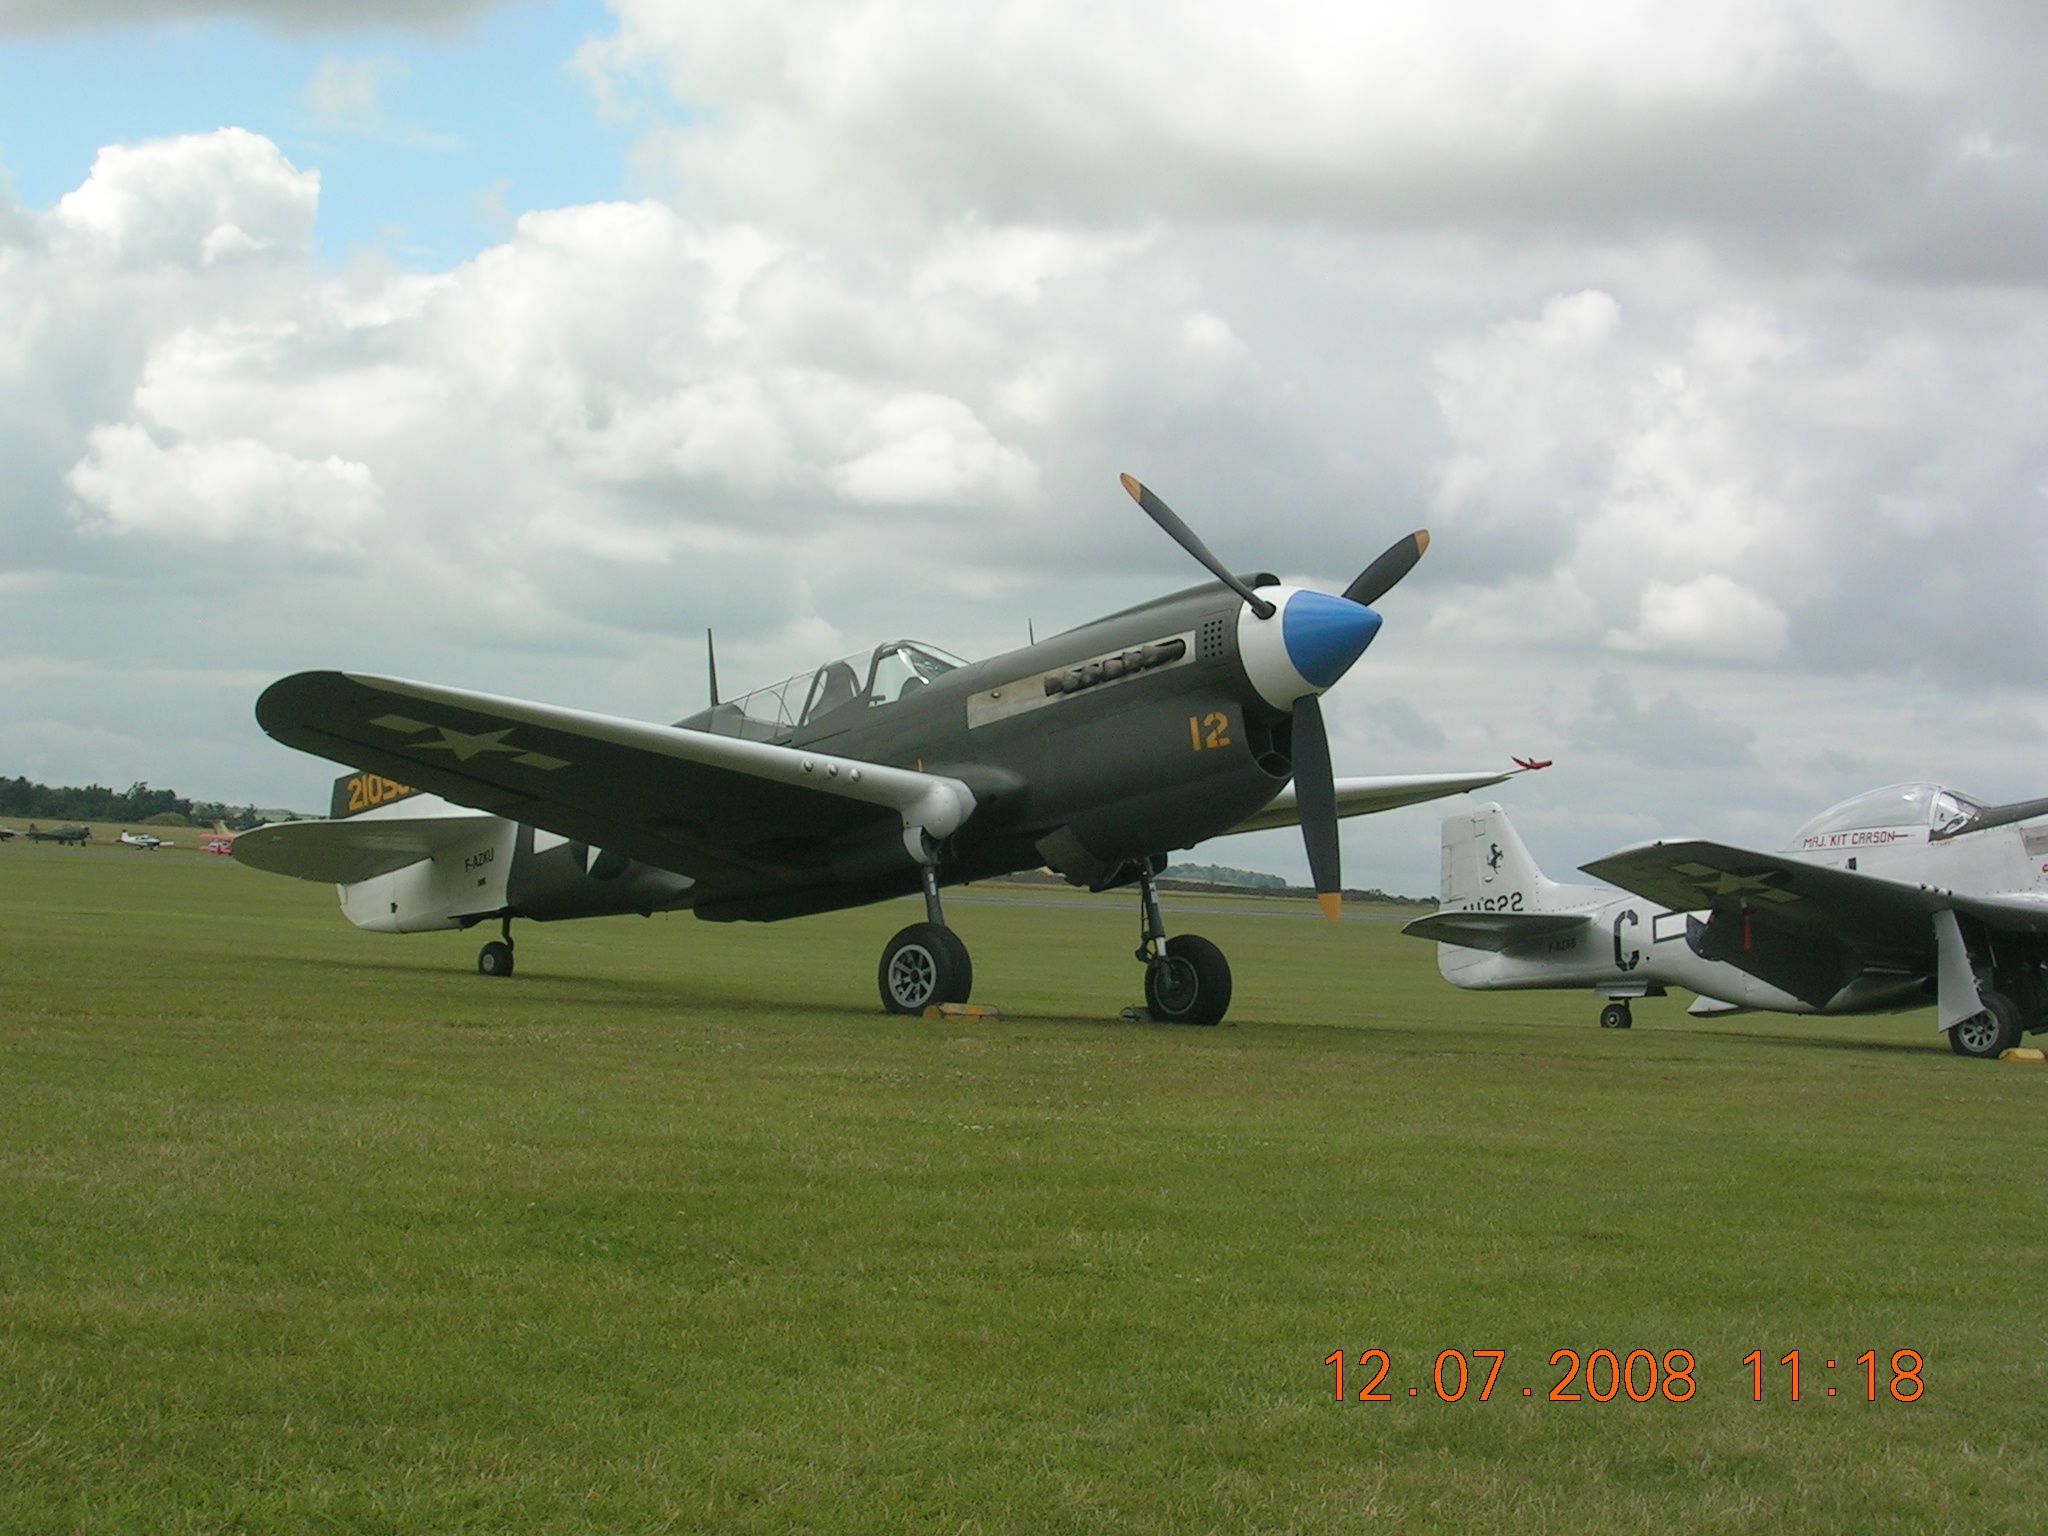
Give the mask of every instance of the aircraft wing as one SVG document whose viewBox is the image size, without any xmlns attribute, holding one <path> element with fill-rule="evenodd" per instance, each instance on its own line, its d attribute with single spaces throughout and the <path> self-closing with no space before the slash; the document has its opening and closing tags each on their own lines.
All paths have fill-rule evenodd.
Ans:
<svg viewBox="0 0 2048 1536">
<path fill-rule="evenodd" d="M 1676 911 L 1747 912 L 1772 926 L 1825 931 L 1866 956 L 1898 951 L 1933 953 L 1929 919 L 1935 911 L 1962 906 L 1965 900 L 1951 894 L 1882 877 L 1706 841 L 1653 842 L 1616 852 L 1581 867 L 1597 878 Z"/>
<path fill-rule="evenodd" d="M 261 870 L 324 883 L 351 884 L 386 874 L 433 856 L 452 843 L 476 838 L 478 821 L 488 819 L 483 812 L 465 811 L 446 815 L 397 819 L 357 818 L 276 823 L 252 829 L 235 837 L 232 858 Z"/>
<path fill-rule="evenodd" d="M 1640 844 L 1582 866 L 1587 873 L 1671 909 L 1714 913 L 1699 950 L 1710 959 L 1723 960 L 1809 1001 L 1823 1003 L 1858 970 L 1870 968 L 1934 975 L 1940 958 L 1936 914 L 1948 910 L 1971 914 L 1997 930 L 2048 933 L 2048 899 L 2021 894 L 1971 895 L 1704 841 Z"/>
<path fill-rule="evenodd" d="M 1507 770 L 1488 770 L 1432 775 L 1391 775 L 1339 778 L 1334 781 L 1340 818 L 1387 811 L 1493 785 L 1542 764 L 1519 763 Z M 1266 807 L 1232 829 L 1232 834 L 1298 825 L 1300 819 L 1294 784 L 1289 784 Z"/>
<path fill-rule="evenodd" d="M 1818 1007 L 1863 970 L 1878 969 L 1909 975 L 1933 973 L 1937 959 L 1935 912 L 1958 903 L 1948 894 L 1872 875 L 1707 841 L 1691 840 L 1639 844 L 1581 866 L 1587 873 L 1674 911 L 1709 911 L 1709 921 L 1691 942 L 1704 958 L 1725 962 Z"/>
<path fill-rule="evenodd" d="M 275 682 L 257 701 L 256 717 L 268 734 L 290 746 L 668 870 L 745 888 L 828 876 L 832 845 L 896 835 L 911 824 L 944 838 L 973 813 L 975 795 L 958 779 L 771 744 L 395 679 L 310 671 Z"/>
<path fill-rule="evenodd" d="M 1405 935 L 1473 949 L 1497 952 L 1589 927 L 1593 919 L 1583 914 L 1484 912 L 1439 912 L 1414 919 L 1402 927 Z"/>
</svg>

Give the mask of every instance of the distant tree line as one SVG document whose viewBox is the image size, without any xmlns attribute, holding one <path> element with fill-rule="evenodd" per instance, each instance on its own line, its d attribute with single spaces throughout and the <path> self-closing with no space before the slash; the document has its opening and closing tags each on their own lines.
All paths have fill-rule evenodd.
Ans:
<svg viewBox="0 0 2048 1536">
<path fill-rule="evenodd" d="M 1281 891 L 1288 889 L 1288 883 L 1280 876 L 1244 869 L 1211 864 L 1177 863 L 1166 868 L 1162 878 L 1179 881 Z"/>
<path fill-rule="evenodd" d="M 1312 894 L 1312 887 L 1292 885 L 1280 876 L 1245 869 L 1209 864 L 1178 863 L 1169 866 L 1158 879 L 1163 889 L 1213 887 L 1239 891 L 1298 896 Z M 1419 899 L 1386 892 L 1377 887 L 1362 889 L 1345 887 L 1342 893 L 1344 900 L 1411 905 L 1428 904 Z"/>
<path fill-rule="evenodd" d="M 262 819 L 254 805 L 239 808 L 220 802 L 190 800 L 169 789 L 153 789 L 144 782 L 136 782 L 123 792 L 94 784 L 82 787 L 41 785 L 22 777 L 0 778 L 0 815 L 21 818 L 43 818 L 83 821 L 210 825 L 217 820 L 238 831 L 261 824 Z"/>
</svg>

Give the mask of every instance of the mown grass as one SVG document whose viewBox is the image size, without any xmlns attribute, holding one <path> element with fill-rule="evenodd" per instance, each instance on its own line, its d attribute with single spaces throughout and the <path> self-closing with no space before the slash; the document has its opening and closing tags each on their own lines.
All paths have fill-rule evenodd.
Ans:
<svg viewBox="0 0 2048 1536">
<path fill-rule="evenodd" d="M 1229 904 L 1168 916 L 1225 946 L 1239 984 L 1231 1024 L 1205 1032 L 1115 1022 L 1138 994 L 1133 905 L 952 901 L 998 1024 L 922 1024 L 877 1012 L 873 965 L 907 904 L 765 928 L 637 920 L 522 928 L 517 979 L 473 975 L 476 934 L 385 939 L 349 929 L 327 892 L 193 854 L 11 847 L 0 862 L 0 1530 L 656 1531 L 2038 1530 L 2048 1346 L 2034 1289 L 2048 1262 L 2039 1156 L 2048 1071 L 1953 1059 L 1927 1019 L 1686 1021 L 1679 1001 L 1639 1005 L 1634 1032 L 1601 1033 L 1583 995 L 1460 995 L 1391 921 L 1312 922 Z M 1692 1401 L 1549 1403 L 1554 1350 L 1691 1350 Z M 1491 1401 L 1436 1402 L 1429 1367 L 1443 1348 L 1507 1351 Z M 1333 1403 L 1327 1353 L 1388 1350 L 1391 1404 Z M 1921 1352 L 1923 1400 L 1867 1404 L 1855 1355 Z M 1746 1353 L 1804 1352 L 1804 1399 L 1751 1401 Z"/>
</svg>

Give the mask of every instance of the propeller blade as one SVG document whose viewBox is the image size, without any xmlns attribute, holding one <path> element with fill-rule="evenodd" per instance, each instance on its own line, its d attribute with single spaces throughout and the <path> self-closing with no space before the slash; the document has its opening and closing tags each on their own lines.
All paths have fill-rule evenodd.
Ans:
<svg viewBox="0 0 2048 1536">
<path fill-rule="evenodd" d="M 1152 520 L 1227 587 L 1240 596 L 1261 621 L 1270 618 L 1276 610 L 1273 604 L 1257 595 L 1222 564 L 1197 535 L 1162 500 L 1128 473 L 1120 475 L 1121 484 Z"/>
<path fill-rule="evenodd" d="M 1369 607 L 1407 575 L 1430 545 L 1428 530 L 1418 530 L 1391 546 L 1357 576 L 1343 594 L 1347 599 Z"/>
<path fill-rule="evenodd" d="M 707 627 L 706 633 L 709 699 L 711 706 L 716 707 L 720 702 L 718 688 L 715 651 L 712 628 Z"/>
<path fill-rule="evenodd" d="M 1337 806 L 1329 745 L 1318 698 L 1309 693 L 1295 703 L 1293 711 L 1293 763 L 1296 800 L 1304 842 L 1320 908 L 1328 921 L 1337 922 L 1341 910 L 1342 888 Z"/>
</svg>

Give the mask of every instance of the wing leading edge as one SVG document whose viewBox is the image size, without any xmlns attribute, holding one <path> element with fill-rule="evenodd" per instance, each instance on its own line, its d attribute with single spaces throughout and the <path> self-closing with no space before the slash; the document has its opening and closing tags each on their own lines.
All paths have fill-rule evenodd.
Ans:
<svg viewBox="0 0 2048 1536">
<path fill-rule="evenodd" d="M 1339 817 L 1378 813 L 1491 786 L 1523 772 L 1549 765 L 1518 762 L 1515 767 L 1502 771 L 1485 770 L 1445 774 L 1388 775 L 1338 778 L 1335 783 Z M 1290 784 L 1265 807 L 1233 829 L 1232 834 L 1299 825 L 1300 816 L 1294 786 Z"/>
<path fill-rule="evenodd" d="M 850 846 L 923 832 L 944 838 L 974 813 L 975 796 L 961 780 L 771 744 L 396 679 L 324 671 L 296 674 L 271 685 L 257 701 L 256 716 L 267 733 L 288 746 L 392 777 L 455 803 L 526 823 L 666 869 L 742 889 L 823 868 Z"/>
</svg>

